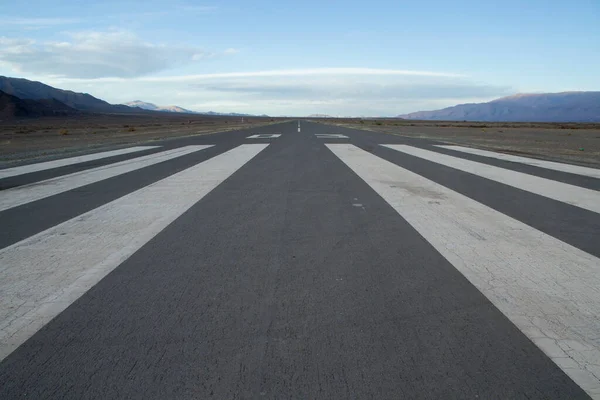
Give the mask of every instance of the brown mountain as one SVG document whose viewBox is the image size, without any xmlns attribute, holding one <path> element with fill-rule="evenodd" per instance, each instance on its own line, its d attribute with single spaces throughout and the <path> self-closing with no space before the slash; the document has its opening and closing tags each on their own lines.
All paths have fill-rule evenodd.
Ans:
<svg viewBox="0 0 600 400">
<path fill-rule="evenodd" d="M 10 95 L 15 96 L 23 100 L 55 100 L 77 110 L 88 112 L 109 113 L 125 113 L 140 112 L 140 110 L 131 108 L 124 105 L 113 105 L 103 100 L 94 97 L 89 94 L 58 89 L 42 83 L 25 79 L 0 76 L 0 90 Z"/>
<path fill-rule="evenodd" d="M 22 99 L 0 91 L 0 119 L 10 119 L 18 117 L 60 116 L 63 116 L 79 114 L 80 112 L 55 99 L 46 99 L 40 100 Z"/>
<path fill-rule="evenodd" d="M 432 120 L 457 120 L 480 121 L 517 122 L 600 122 L 600 92 L 573 92 L 530 94 L 519 94 L 498 99 L 486 103 L 464 104 L 433 111 L 422 111 L 398 116 L 407 119 Z"/>
</svg>

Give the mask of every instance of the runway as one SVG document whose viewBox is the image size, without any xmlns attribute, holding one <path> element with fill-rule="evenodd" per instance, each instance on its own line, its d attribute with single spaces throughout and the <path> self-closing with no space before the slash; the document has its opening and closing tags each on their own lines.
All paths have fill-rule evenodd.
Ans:
<svg viewBox="0 0 600 400">
<path fill-rule="evenodd" d="M 391 399 L 404 398 L 557 399 L 600 398 L 600 170 L 434 142 L 305 121 L 291 121 L 269 126 L 138 145 L 59 160 L 51 160 L 0 169 L 0 398 L 72 399 L 323 398 Z"/>
</svg>

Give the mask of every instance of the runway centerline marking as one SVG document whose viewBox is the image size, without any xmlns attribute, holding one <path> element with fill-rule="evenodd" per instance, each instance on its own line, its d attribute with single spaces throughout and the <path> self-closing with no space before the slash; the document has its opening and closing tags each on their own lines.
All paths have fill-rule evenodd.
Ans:
<svg viewBox="0 0 600 400">
<path fill-rule="evenodd" d="M 282 135 L 280 134 L 256 134 L 248 137 L 245 139 L 267 139 L 278 138 Z"/>
<path fill-rule="evenodd" d="M 320 139 L 348 139 L 349 137 L 345 135 L 341 134 L 315 134 L 316 137 Z"/>
</svg>

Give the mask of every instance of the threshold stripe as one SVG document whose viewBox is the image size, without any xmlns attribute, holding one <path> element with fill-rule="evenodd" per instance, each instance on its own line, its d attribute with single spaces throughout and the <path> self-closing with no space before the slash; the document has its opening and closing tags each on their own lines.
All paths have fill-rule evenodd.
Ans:
<svg viewBox="0 0 600 400">
<path fill-rule="evenodd" d="M 188 146 L 126 160 L 112 164 L 49 179 L 5 190 L 1 192 L 0 199 L 0 211 L 12 208 L 84 186 L 169 160 L 208 148 L 213 146 L 207 145 L 198 145 L 196 146 Z"/>
<path fill-rule="evenodd" d="M 0 179 L 35 172 L 81 163 L 116 156 L 158 148 L 159 146 L 138 146 L 134 147 L 97 153 L 62 159 L 38 163 L 3 169 L 0 170 Z"/>
<path fill-rule="evenodd" d="M 541 168 L 596 178 L 600 178 L 600 169 L 593 168 L 574 165 L 550 161 L 542 160 L 507 154 L 484 150 L 460 146 L 450 145 L 435 145 L 438 147 L 455 151 L 492 158 L 529 165 Z"/>
<path fill-rule="evenodd" d="M 326 144 L 327 147 L 399 213 L 404 219 L 477 288 L 527 336 L 582 388 L 592 395 L 600 396 L 600 320 L 596 317 L 600 308 L 600 259 L 567 244 L 461 194 L 349 144 Z"/>
<path fill-rule="evenodd" d="M 405 145 L 382 145 L 382 146 L 410 155 L 466 172 L 536 194 L 595 212 L 600 214 L 600 192 L 544 178 L 485 164 Z"/>
<path fill-rule="evenodd" d="M 268 146 L 267 144 L 245 144 L 210 159 L 136 191 L 8 247 L 0 251 L 0 355 L 0 361 L 104 277 L 235 172 Z"/>
</svg>

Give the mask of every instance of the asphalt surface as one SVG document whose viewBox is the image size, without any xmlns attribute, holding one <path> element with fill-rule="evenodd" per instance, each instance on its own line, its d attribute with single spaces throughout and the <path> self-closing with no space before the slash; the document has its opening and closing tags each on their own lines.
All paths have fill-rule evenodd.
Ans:
<svg viewBox="0 0 600 400">
<path fill-rule="evenodd" d="M 379 144 L 406 144 L 599 192 L 599 179 L 431 147 L 440 143 L 306 122 L 293 121 L 266 127 L 153 143 L 161 148 L 2 179 L 0 195 L 44 180 L 188 145 L 209 145 L 213 147 L 18 206 L 0 212 L 0 247 L 15 251 L 23 240 L 245 144 L 269 144 L 265 148 L 149 240 L 36 332 L 32 332 L 0 362 L 0 399 L 204 399 L 281 399 L 285 398 L 426 399 L 587 399 L 589 379 L 566 370 L 529 332 L 525 332 L 466 277 L 376 191 L 325 145 L 347 143 L 487 206 L 576 251 L 585 252 L 600 271 L 600 214 L 387 148 Z M 0 257 L 0 279 L 25 267 Z M 18 293 L 0 291 L 0 300 L 8 305 Z M 252 134 L 281 134 L 275 139 L 246 139 Z M 349 138 L 319 138 L 318 134 L 343 134 Z M 590 318 L 597 321 L 600 310 L 592 306 Z M 591 332 L 586 344 L 592 346 L 595 338 Z M 59 265 L 53 273 L 66 274 Z"/>
</svg>

